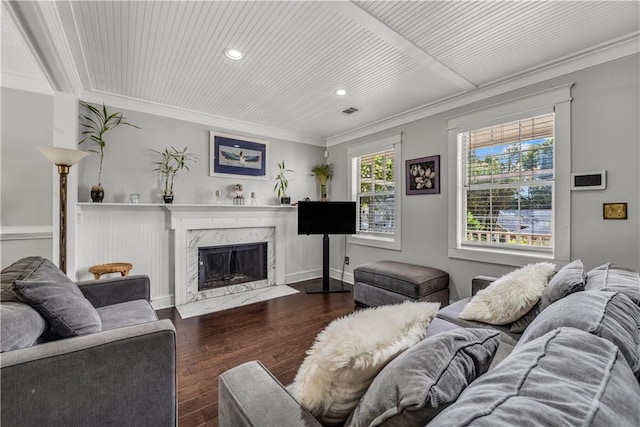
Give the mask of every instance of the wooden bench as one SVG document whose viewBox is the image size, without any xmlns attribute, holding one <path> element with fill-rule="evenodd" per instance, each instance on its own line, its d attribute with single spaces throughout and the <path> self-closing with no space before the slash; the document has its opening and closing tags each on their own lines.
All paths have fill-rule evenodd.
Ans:
<svg viewBox="0 0 640 427">
<path fill-rule="evenodd" d="M 89 267 L 88 271 L 94 275 L 94 279 L 97 280 L 104 274 L 113 273 L 120 273 L 122 277 L 128 276 L 129 272 L 132 268 L 132 264 L 128 263 L 108 263 L 104 264 L 96 265 Z"/>
</svg>

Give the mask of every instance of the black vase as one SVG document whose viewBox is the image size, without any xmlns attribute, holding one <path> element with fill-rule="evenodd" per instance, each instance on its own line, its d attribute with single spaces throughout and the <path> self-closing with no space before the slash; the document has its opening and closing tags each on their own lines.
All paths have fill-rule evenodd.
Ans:
<svg viewBox="0 0 640 427">
<path fill-rule="evenodd" d="M 163 199 L 166 204 L 172 204 L 173 202 L 174 196 L 172 195 L 163 195 Z"/>
<path fill-rule="evenodd" d="M 280 201 L 281 205 L 290 205 L 291 203 L 291 197 L 287 196 L 284 196 L 280 198 Z"/>
<path fill-rule="evenodd" d="M 99 186 L 93 186 L 90 193 L 91 195 L 92 202 L 97 203 L 102 203 L 102 202 L 104 198 L 104 192 L 103 187 Z"/>
</svg>

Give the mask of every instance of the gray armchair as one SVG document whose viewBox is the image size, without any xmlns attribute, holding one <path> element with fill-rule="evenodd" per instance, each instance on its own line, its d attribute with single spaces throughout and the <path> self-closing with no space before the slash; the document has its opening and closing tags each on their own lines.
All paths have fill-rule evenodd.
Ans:
<svg viewBox="0 0 640 427">
<path fill-rule="evenodd" d="M 149 302 L 149 279 L 145 276 L 131 276 L 78 283 L 81 292 L 97 310 L 102 322 L 102 331 L 88 335 L 60 339 L 36 344 L 29 347 L 0 353 L 1 380 L 1 425 L 14 426 L 81 426 L 116 425 L 175 426 L 177 422 L 176 395 L 176 333 L 171 320 L 159 320 Z"/>
</svg>

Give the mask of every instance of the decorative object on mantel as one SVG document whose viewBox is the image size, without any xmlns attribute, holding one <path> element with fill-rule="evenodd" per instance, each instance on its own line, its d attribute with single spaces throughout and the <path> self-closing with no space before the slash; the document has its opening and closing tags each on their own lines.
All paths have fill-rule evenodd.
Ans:
<svg viewBox="0 0 640 427">
<path fill-rule="evenodd" d="M 139 203 L 140 195 L 136 193 L 134 193 L 130 195 L 130 199 L 131 203 L 135 204 Z"/>
<path fill-rule="evenodd" d="M 165 183 L 163 193 L 163 198 L 164 202 L 169 204 L 173 202 L 174 197 L 173 192 L 174 179 L 177 172 L 183 169 L 190 170 L 187 162 L 197 162 L 198 156 L 192 153 L 188 153 L 186 146 L 181 152 L 172 146 L 169 148 L 165 148 L 162 152 L 154 150 L 150 150 L 152 151 L 160 156 L 161 160 L 153 163 L 158 166 L 152 170 L 157 171 L 164 175 L 164 179 Z"/>
<path fill-rule="evenodd" d="M 106 133 L 112 130 L 121 124 L 131 126 L 140 130 L 138 126 L 125 121 L 126 119 L 121 112 L 109 113 L 104 103 L 102 111 L 85 102 L 80 101 L 80 105 L 90 111 L 90 115 L 80 114 L 84 121 L 79 124 L 86 130 L 81 132 L 83 139 L 78 143 L 79 145 L 88 140 L 96 145 L 98 149 L 89 149 L 88 151 L 98 154 L 100 158 L 97 185 L 92 186 L 91 191 L 91 197 L 93 202 L 102 202 L 104 197 L 104 190 L 101 184 L 101 178 L 103 165 L 104 151 L 106 144 L 104 137 Z"/>
<path fill-rule="evenodd" d="M 56 147 L 51 147 L 39 146 L 35 148 L 42 153 L 50 162 L 56 165 L 60 176 L 59 185 L 59 262 L 58 267 L 62 272 L 66 273 L 66 236 L 67 214 L 67 177 L 70 167 L 76 164 L 85 157 L 89 155 L 87 152 L 71 149 Z"/>
<path fill-rule="evenodd" d="M 425 194 L 440 194 L 440 155 L 433 156 L 409 160 L 406 160 L 406 195 Z"/>
<path fill-rule="evenodd" d="M 242 184 L 234 184 L 233 188 L 235 195 L 233 199 L 233 204 L 236 205 L 244 205 L 244 198 L 242 193 L 243 189 L 243 188 Z"/>
<path fill-rule="evenodd" d="M 284 160 L 278 163 L 279 173 L 274 179 L 275 183 L 274 190 L 279 198 L 282 205 L 291 205 L 291 198 L 285 195 L 287 190 L 289 181 L 285 174 L 288 172 L 292 172 L 294 170 L 286 169 Z"/>
<path fill-rule="evenodd" d="M 255 192 L 251 192 L 251 196 L 250 205 L 253 206 L 257 206 L 257 197 Z"/>
<path fill-rule="evenodd" d="M 215 193 L 215 199 L 214 203 L 217 205 L 222 205 L 223 203 L 222 197 L 221 196 L 221 192 L 220 190 L 216 190 Z"/>
<path fill-rule="evenodd" d="M 333 169 L 331 164 L 324 163 L 317 165 L 313 166 L 311 170 L 311 175 L 316 177 L 320 185 L 321 193 L 321 201 L 327 201 L 327 181 L 331 179 L 333 174 Z"/>
</svg>

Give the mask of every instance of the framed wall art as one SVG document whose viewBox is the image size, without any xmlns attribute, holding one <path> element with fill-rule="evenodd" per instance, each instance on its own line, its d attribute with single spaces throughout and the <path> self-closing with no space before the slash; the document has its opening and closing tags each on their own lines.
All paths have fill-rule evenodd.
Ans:
<svg viewBox="0 0 640 427">
<path fill-rule="evenodd" d="M 267 160 L 268 142 L 250 138 L 215 132 L 210 132 L 210 176 L 236 177 L 240 176 L 250 179 L 267 179 Z"/>
<path fill-rule="evenodd" d="M 406 195 L 427 194 L 440 194 L 440 155 L 435 156 L 425 157 L 409 160 L 407 160 L 405 165 L 406 173 Z"/>
</svg>

